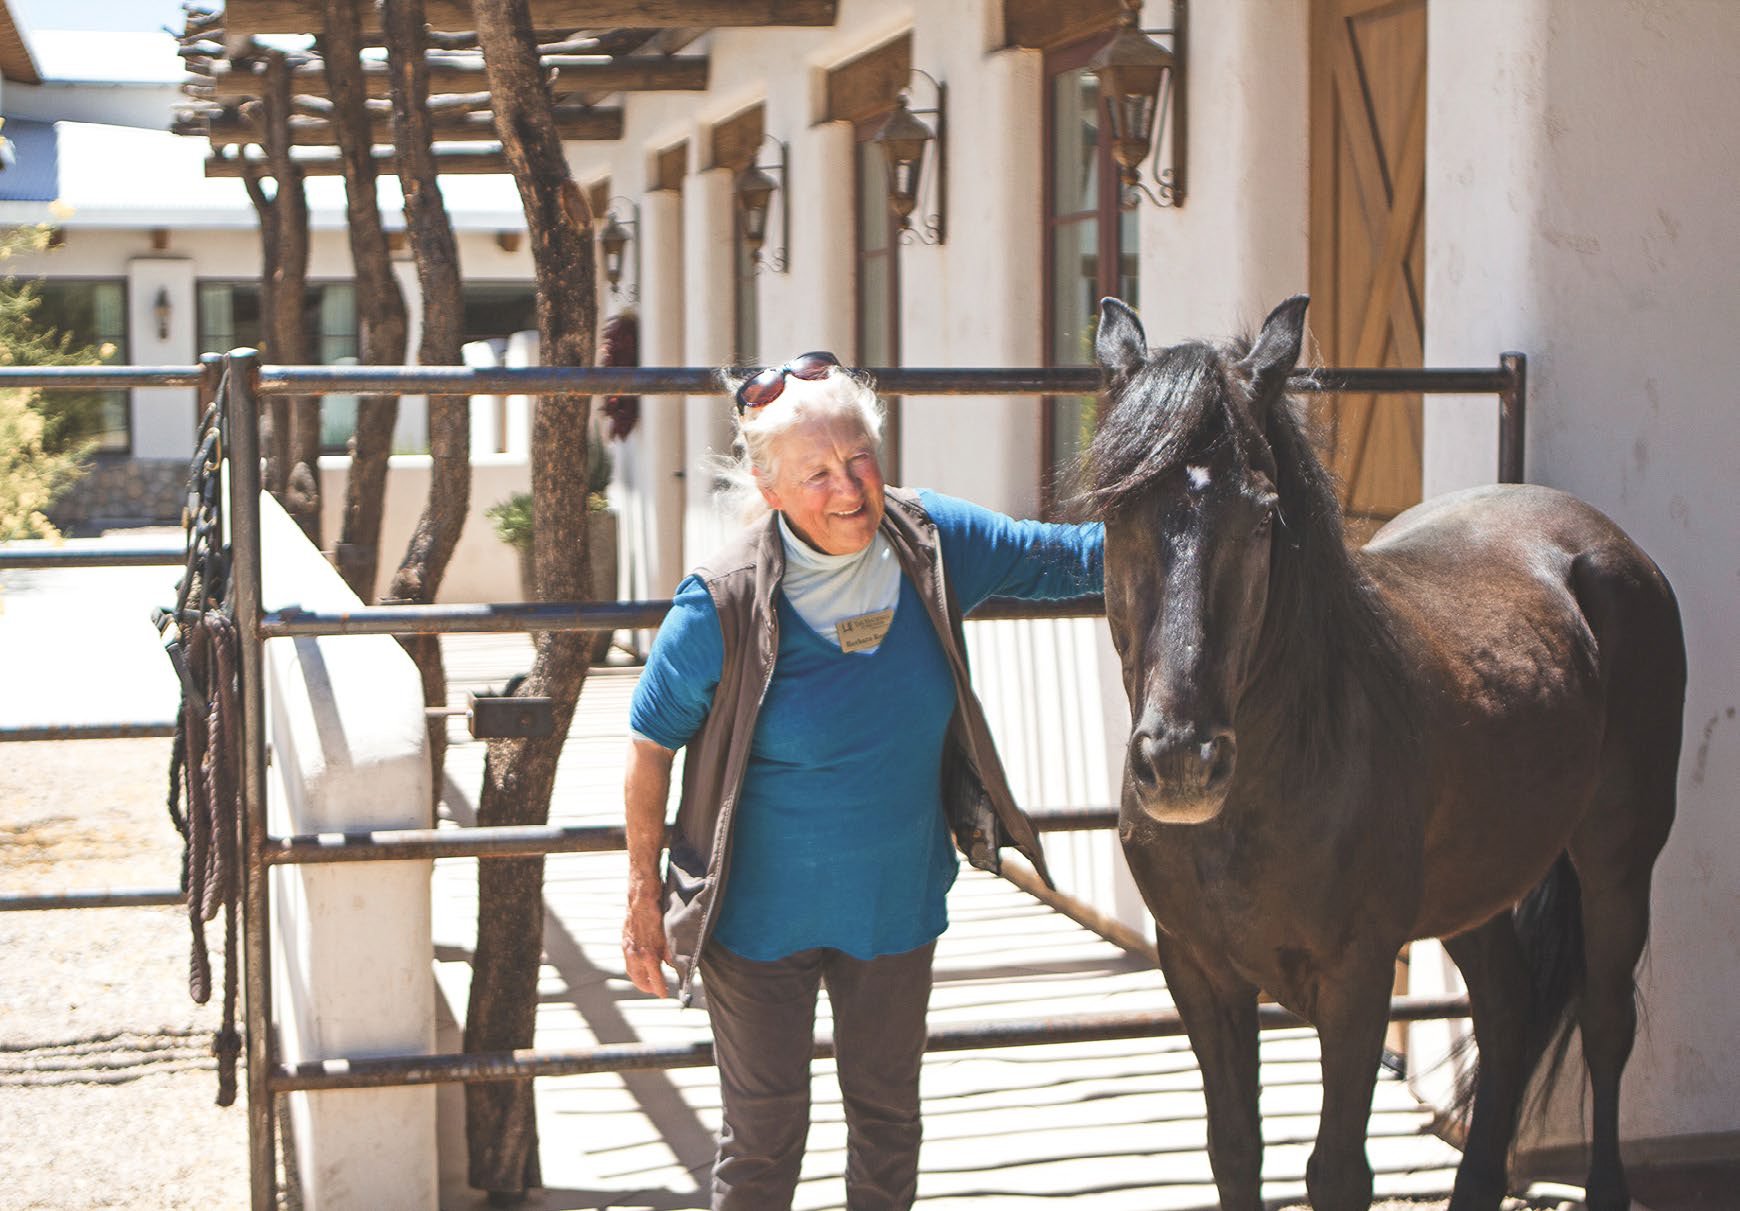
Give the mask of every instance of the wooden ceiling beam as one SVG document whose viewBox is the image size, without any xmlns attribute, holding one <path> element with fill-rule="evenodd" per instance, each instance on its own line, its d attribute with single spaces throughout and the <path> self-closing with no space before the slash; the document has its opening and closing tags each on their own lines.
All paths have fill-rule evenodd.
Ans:
<svg viewBox="0 0 1740 1211">
<path fill-rule="evenodd" d="M 557 70 L 556 94 L 582 91 L 599 92 L 686 91 L 704 90 L 709 82 L 707 58 L 601 60 L 593 56 L 562 55 L 544 57 L 543 66 Z M 488 87 L 482 59 L 470 63 L 436 60 L 429 62 L 430 94 L 465 93 Z M 232 99 L 259 96 L 260 78 L 255 72 L 226 62 L 215 62 L 211 76 L 215 97 Z M 327 92 L 324 64 L 316 62 L 302 65 L 292 72 L 292 88 L 297 92 L 325 96 Z M 371 61 L 363 64 L 367 96 L 381 98 L 389 96 L 389 78 L 385 62 Z"/>
<path fill-rule="evenodd" d="M 531 0 L 532 24 L 539 29 L 668 28 L 692 27 L 831 26 L 835 21 L 837 0 Z M 314 34 L 324 28 L 323 0 L 226 0 L 225 31 L 251 35 Z M 443 31 L 468 31 L 476 27 L 470 0 L 427 0 L 426 17 L 431 28 Z M 365 33 L 379 30 L 379 16 L 373 5 L 364 5 L 361 12 Z"/>
<path fill-rule="evenodd" d="M 614 141 L 622 138 L 623 120 L 622 110 L 556 106 L 557 129 L 564 140 L 587 141 Z M 176 133 L 208 136 L 214 146 L 229 146 L 260 142 L 260 135 L 253 123 L 239 114 L 220 114 L 176 126 Z M 446 142 L 486 142 L 498 140 L 493 114 L 487 111 L 432 115 L 434 139 Z M 331 122 L 318 118 L 298 117 L 291 119 L 291 141 L 294 146 L 331 146 L 337 143 Z M 393 137 L 390 116 L 383 114 L 373 117 L 371 139 L 378 144 L 391 144 Z"/>
<path fill-rule="evenodd" d="M 437 150 L 434 154 L 438 173 L 442 175 L 495 175 L 511 173 L 511 167 L 497 146 L 491 150 Z M 342 161 L 336 153 L 327 154 L 318 153 L 295 157 L 305 176 L 343 176 Z M 209 178 L 234 178 L 243 176 L 243 158 L 235 155 L 214 155 L 206 158 L 204 175 Z M 382 148 L 374 151 L 373 157 L 377 176 L 398 176 L 397 156 L 390 150 Z"/>
</svg>

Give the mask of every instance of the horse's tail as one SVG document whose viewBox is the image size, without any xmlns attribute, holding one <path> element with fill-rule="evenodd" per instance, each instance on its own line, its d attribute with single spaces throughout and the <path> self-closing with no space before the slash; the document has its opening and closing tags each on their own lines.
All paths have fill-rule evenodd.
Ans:
<svg viewBox="0 0 1740 1211">
<path fill-rule="evenodd" d="M 1531 980 L 1525 1032 L 1524 1079 L 1538 1078 L 1531 1101 L 1522 1108 L 1523 1119 L 1544 1109 L 1562 1072 L 1585 984 L 1585 959 L 1579 878 L 1567 854 L 1562 853 L 1541 883 L 1518 904 L 1511 915 Z M 1478 1083 L 1479 1058 L 1461 1078 L 1453 1106 L 1454 1117 L 1466 1124 Z"/>
</svg>

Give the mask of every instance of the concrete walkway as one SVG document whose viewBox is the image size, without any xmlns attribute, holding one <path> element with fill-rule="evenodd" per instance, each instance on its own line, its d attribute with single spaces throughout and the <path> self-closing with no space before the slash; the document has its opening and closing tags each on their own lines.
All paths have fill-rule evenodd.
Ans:
<svg viewBox="0 0 1740 1211">
<path fill-rule="evenodd" d="M 1206 1151 L 1200 1075 L 1184 1039 L 1159 1039 L 965 1052 L 928 1057 L 924 1071 L 926 1131 L 919 1204 L 930 1211 L 993 1207 L 1005 1211 L 1058 1207 L 1096 1211 L 1216 1207 Z M 703 1208 L 718 1116 L 716 1079 L 711 1068 L 542 1080 L 538 1098 L 545 1208 Z M 931 1021 L 937 1027 L 1085 1013 L 1158 1010 L 1170 1004 L 1159 973 L 995 877 L 965 869 L 950 900 L 952 926 L 939 945 Z M 536 1032 L 540 1049 L 626 1042 L 683 1043 L 707 1036 L 704 1012 L 645 997 L 625 982 L 618 941 L 626 885 L 621 854 L 556 856 L 547 865 L 545 947 Z M 559 776 L 552 819 L 562 823 L 616 823 L 633 670 L 596 671 L 587 683 Z M 1301 1029 L 1265 1035 L 1263 1059 L 1266 1194 L 1276 1206 L 1300 1199 L 1321 1094 L 1315 1033 Z M 1426 1131 L 1430 1117 L 1398 1079 L 1379 1081 L 1368 1146 L 1382 1195 L 1440 1197 L 1448 1192 L 1459 1154 Z M 476 913 L 474 863 L 450 860 L 436 866 L 435 922 L 439 978 L 449 1004 L 463 1012 Z M 804 1211 L 843 1207 L 844 1126 L 831 1062 L 815 1065 L 814 1120 L 796 1207 Z M 445 640 L 452 695 L 501 683 L 530 664 L 530 646 L 522 637 L 475 637 Z M 455 725 L 445 817 L 469 821 L 482 768 L 482 748 Z M 442 1204 L 451 1211 L 482 1205 L 463 1184 L 463 1143 L 454 1135 L 442 1151 L 455 1161 Z M 446 1125 L 454 1127 L 462 1094 L 450 1089 Z"/>
<path fill-rule="evenodd" d="M 168 722 L 174 718 L 179 698 L 179 685 L 149 617 L 154 606 L 172 606 L 181 568 L 170 567 L 110 568 L 0 571 L 0 673 L 8 692 L 0 695 L 0 727 L 71 723 Z M 103 547 L 164 547 L 179 542 L 180 531 L 153 529 L 111 534 L 102 540 Z"/>
</svg>

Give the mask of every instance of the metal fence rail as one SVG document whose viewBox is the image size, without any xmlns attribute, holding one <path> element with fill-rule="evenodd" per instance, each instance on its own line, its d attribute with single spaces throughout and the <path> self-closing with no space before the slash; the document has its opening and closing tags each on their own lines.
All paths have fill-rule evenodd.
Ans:
<svg viewBox="0 0 1740 1211">
<path fill-rule="evenodd" d="M 627 846 L 623 826 L 524 825 L 520 826 L 481 826 L 458 829 L 416 829 L 267 836 L 261 857 L 266 865 L 309 865 L 364 861 L 523 857 L 565 853 L 621 852 Z M 1117 809 L 1033 811 L 1028 816 L 1040 832 L 1092 831 L 1116 827 Z"/>
<path fill-rule="evenodd" d="M 276 1134 L 271 1095 L 285 1091 L 518 1079 L 546 1075 L 711 1065 L 711 1048 L 605 1047 L 586 1051 L 354 1058 L 279 1066 L 272 1051 L 268 900 L 270 866 L 387 859 L 528 856 L 622 848 L 621 828 L 507 828 L 273 837 L 266 828 L 263 644 L 267 638 L 334 634 L 418 634 L 632 629 L 656 626 L 669 602 L 576 602 L 370 607 L 349 612 L 263 611 L 261 570 L 259 405 L 263 397 L 340 394 L 525 395 L 578 394 L 723 395 L 722 378 L 711 368 L 539 368 L 513 369 L 263 366 L 254 350 L 237 350 L 194 367 L 0 368 L 0 388 L 199 386 L 209 396 L 224 381 L 234 617 L 239 634 L 243 748 L 244 964 L 251 1204 L 256 1211 L 274 1207 Z M 1288 389 L 1301 393 L 1497 395 L 1500 408 L 1498 480 L 1522 481 L 1527 360 L 1509 352 L 1492 368 L 1404 369 L 1330 368 L 1294 374 Z M 908 396 L 1092 394 L 1102 387 L 1096 367 L 951 369 L 889 368 L 872 370 L 882 391 Z M 1180 1034 L 1184 1027 L 1175 1012 L 1000 1023 L 933 1031 L 929 1050 L 940 1051 Z M 975 618 L 1079 617 L 1104 613 L 1098 598 L 1056 603 L 985 603 Z M 1464 998 L 1397 998 L 1390 1018 L 1405 1021 L 1467 1016 Z M 1107 827 L 1114 811 L 1052 813 L 1049 829 Z M 0 548 L 0 567 L 102 566 L 9 554 Z M 1278 1006 L 1262 1006 L 1258 1013 L 1265 1029 L 1301 1024 Z M 45 728 L 0 739 L 66 738 L 71 729 Z M 138 724 L 127 734 L 168 735 L 163 724 Z M 170 893 L 85 893 L 140 898 Z M 825 1039 L 815 1054 L 832 1053 Z"/>
<path fill-rule="evenodd" d="M 0 743 L 82 740 L 99 740 L 173 737 L 175 730 L 174 720 L 159 721 L 121 721 L 111 722 L 0 726 Z"/>
<path fill-rule="evenodd" d="M 76 568 L 111 567 L 180 566 L 185 563 L 186 553 L 184 547 L 116 548 L 103 549 L 93 546 L 65 546 L 45 545 L 39 548 L 19 548 L 0 544 L 0 570 L 56 570 Z"/>
<path fill-rule="evenodd" d="M 186 902 L 184 894 L 178 889 L 119 889 L 71 893 L 18 895 L 0 896 L 0 912 L 59 910 L 97 908 L 182 906 Z"/>
<path fill-rule="evenodd" d="M 304 1062 L 275 1068 L 266 1084 L 274 1092 L 373 1088 L 702 1067 L 714 1064 L 711 1043 L 699 1042 L 685 1045 L 617 1044 L 584 1049 L 376 1057 Z M 1186 1032 L 1176 1009 L 1151 1013 L 1073 1015 L 1066 1018 L 1022 1019 L 929 1031 L 926 1053 L 1179 1036 Z M 1391 1022 L 1409 1022 L 1464 1017 L 1469 1013 L 1465 997 L 1397 997 L 1391 1003 Z M 1308 1023 L 1275 1003 L 1257 1005 L 1258 1026 L 1263 1030 L 1298 1028 Z M 832 1039 L 817 1039 L 811 1057 L 831 1058 L 834 1053 Z"/>
</svg>

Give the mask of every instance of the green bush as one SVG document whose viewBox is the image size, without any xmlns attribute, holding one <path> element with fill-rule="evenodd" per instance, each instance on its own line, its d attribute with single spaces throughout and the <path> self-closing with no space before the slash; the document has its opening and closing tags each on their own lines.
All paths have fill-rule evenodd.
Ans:
<svg viewBox="0 0 1740 1211">
<path fill-rule="evenodd" d="M 81 474 L 78 452 L 56 452 L 45 448 L 46 419 L 31 406 L 31 394 L 23 391 L 0 391 L 0 541 L 24 538 L 55 538 L 59 533 L 44 514 L 61 491 Z"/>
<path fill-rule="evenodd" d="M 533 498 L 531 492 L 518 492 L 490 507 L 485 514 L 492 524 L 497 536 L 502 542 L 521 550 L 529 550 L 532 541 L 533 527 Z M 588 495 L 588 511 L 594 513 L 608 512 L 608 502 L 602 492 L 594 491 Z"/>
</svg>

